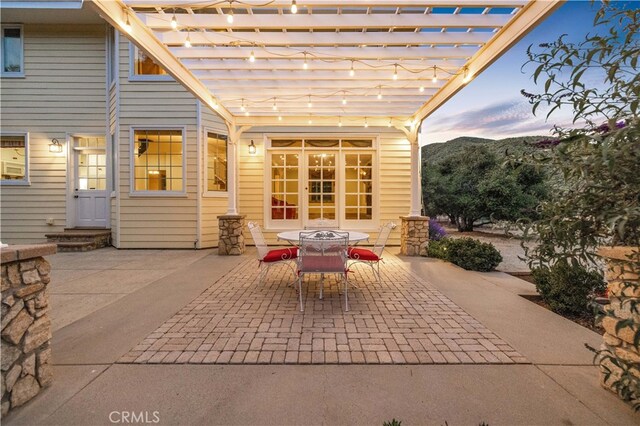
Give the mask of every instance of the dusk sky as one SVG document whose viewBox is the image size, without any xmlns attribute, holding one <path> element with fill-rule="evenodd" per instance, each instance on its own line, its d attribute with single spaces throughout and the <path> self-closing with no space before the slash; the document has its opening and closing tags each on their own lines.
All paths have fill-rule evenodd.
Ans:
<svg viewBox="0 0 640 426">
<path fill-rule="evenodd" d="M 574 0 L 566 3 L 525 37 L 433 114 L 423 122 L 422 129 L 421 144 L 443 142 L 461 136 L 469 136 L 496 139 L 527 135 L 549 135 L 554 124 L 569 125 L 572 117 L 570 109 L 551 115 L 549 122 L 545 121 L 545 113 L 538 112 L 538 116 L 533 116 L 530 105 L 520 93 L 521 89 L 536 93 L 536 88 L 531 77 L 535 66 L 530 65 L 522 69 L 527 60 L 526 50 L 529 45 L 553 41 L 563 34 L 568 34 L 566 40 L 577 41 L 583 40 L 586 34 L 593 31 L 593 19 L 601 3 L 581 0 Z M 632 2 L 626 1 L 625 5 L 640 6 L 640 2 Z"/>
</svg>

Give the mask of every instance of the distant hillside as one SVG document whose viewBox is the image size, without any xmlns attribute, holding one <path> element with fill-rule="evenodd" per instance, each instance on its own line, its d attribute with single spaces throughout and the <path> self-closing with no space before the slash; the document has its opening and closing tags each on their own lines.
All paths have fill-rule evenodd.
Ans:
<svg viewBox="0 0 640 426">
<path fill-rule="evenodd" d="M 499 157 L 503 157 L 508 150 L 509 154 L 513 154 L 517 155 L 535 150 L 530 144 L 534 142 L 548 138 L 544 136 L 528 136 L 509 138 L 497 140 L 463 136 L 441 143 L 430 144 L 422 147 L 422 161 L 423 165 L 433 164 L 439 162 L 448 157 L 461 151 L 467 146 L 483 146 L 493 152 Z"/>
</svg>

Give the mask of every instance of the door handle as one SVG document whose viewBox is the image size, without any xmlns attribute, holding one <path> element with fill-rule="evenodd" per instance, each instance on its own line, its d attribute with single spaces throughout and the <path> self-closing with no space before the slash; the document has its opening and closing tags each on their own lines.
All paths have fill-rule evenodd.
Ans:
<svg viewBox="0 0 640 426">
<path fill-rule="evenodd" d="M 74 199 L 75 197 L 76 199 L 80 197 L 78 195 L 74 195 Z"/>
</svg>

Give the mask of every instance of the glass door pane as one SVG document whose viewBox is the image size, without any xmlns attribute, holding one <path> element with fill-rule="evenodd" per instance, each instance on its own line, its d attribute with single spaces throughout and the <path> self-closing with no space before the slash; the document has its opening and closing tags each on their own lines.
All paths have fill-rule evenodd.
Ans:
<svg viewBox="0 0 640 426">
<path fill-rule="evenodd" d="M 273 153 L 271 157 L 271 220 L 298 220 L 299 216 L 299 180 L 298 176 L 299 158 L 299 154 L 289 153 Z"/>
<path fill-rule="evenodd" d="M 307 220 L 308 226 L 313 227 L 313 223 L 321 221 L 337 223 L 336 211 L 337 205 L 336 192 L 337 188 L 336 173 L 336 161 L 337 155 L 333 153 L 327 153 L 316 152 L 312 153 L 307 153 L 307 180 L 306 184 L 307 192 Z"/>
</svg>

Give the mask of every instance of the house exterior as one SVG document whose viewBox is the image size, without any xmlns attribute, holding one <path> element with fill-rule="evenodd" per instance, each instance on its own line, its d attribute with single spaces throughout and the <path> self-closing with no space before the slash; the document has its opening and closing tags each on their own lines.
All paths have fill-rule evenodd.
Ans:
<svg viewBox="0 0 640 426">
<path fill-rule="evenodd" d="M 360 110 L 372 110 L 370 117 L 360 115 L 299 114 L 300 105 L 292 103 L 290 117 L 282 113 L 266 115 L 264 105 L 253 104 L 256 115 L 250 115 L 244 98 L 219 103 L 202 83 L 209 78 L 188 55 L 181 59 L 172 37 L 186 38 L 201 36 L 191 30 L 148 36 L 151 17 L 141 15 L 148 9 L 130 10 L 123 1 L 2 2 L 1 116 L 2 160 L 0 238 L 3 242 L 17 244 L 43 241 L 45 234 L 69 228 L 109 228 L 116 248 L 217 248 L 220 230 L 219 215 L 238 215 L 262 225 L 269 243 L 276 243 L 277 231 L 323 226 L 369 232 L 373 242 L 380 225 L 389 221 L 400 222 L 400 216 L 420 217 L 417 134 L 420 120 L 437 106 L 422 108 L 422 116 L 381 116 L 365 96 L 353 96 Z M 251 96 L 243 87 L 245 79 L 237 70 L 215 74 L 221 92 L 234 89 L 240 96 Z M 460 72 L 442 86 L 428 88 L 431 98 L 445 100 L 463 85 Z M 389 245 L 401 244 L 400 229 L 392 233 Z M 538 20 L 554 9 L 548 5 L 536 14 Z M 250 75 L 262 80 L 269 71 L 251 71 Z M 387 108 L 394 108 L 400 94 L 389 101 Z M 483 60 L 488 64 L 503 49 Z M 346 89 L 342 93 L 343 112 L 346 101 Z M 323 97 L 318 97 L 321 109 L 326 107 Z M 351 59 L 351 75 L 358 60 Z M 520 36 L 530 27 L 525 26 L 516 33 Z M 290 93 L 302 93 L 295 84 Z M 273 95 L 273 112 L 278 109 Z M 514 1 L 520 7 L 527 1 Z M 246 62 L 229 59 L 227 63 Z"/>
</svg>

